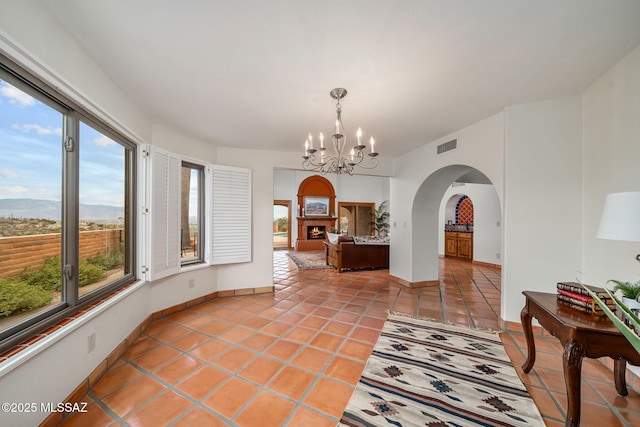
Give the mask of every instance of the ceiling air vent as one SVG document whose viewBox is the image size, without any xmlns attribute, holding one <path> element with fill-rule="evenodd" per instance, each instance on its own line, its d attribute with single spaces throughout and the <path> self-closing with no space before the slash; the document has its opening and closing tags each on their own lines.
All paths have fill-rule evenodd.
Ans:
<svg viewBox="0 0 640 427">
<path fill-rule="evenodd" d="M 448 151 L 455 149 L 457 146 L 457 139 L 455 139 L 448 142 L 441 144 L 437 146 L 437 154 L 441 154 Z"/>
</svg>

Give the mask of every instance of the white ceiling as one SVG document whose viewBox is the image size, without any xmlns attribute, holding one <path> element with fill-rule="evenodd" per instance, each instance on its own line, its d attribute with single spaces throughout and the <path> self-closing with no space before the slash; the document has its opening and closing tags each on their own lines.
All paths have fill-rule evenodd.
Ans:
<svg viewBox="0 0 640 427">
<path fill-rule="evenodd" d="M 240 1 L 206 0 L 42 0 L 51 12 L 115 82 L 149 117 L 216 145 L 299 151 L 308 132 L 330 134 L 335 120 L 335 102 L 328 94 L 333 87 L 345 87 L 349 93 L 342 103 L 344 124 L 351 133 L 360 125 L 366 136 L 375 135 L 378 149 L 393 157 L 496 113 L 507 106 L 561 95 L 579 93 L 640 43 L 640 0 L 623 0 L 244 0 Z"/>
</svg>

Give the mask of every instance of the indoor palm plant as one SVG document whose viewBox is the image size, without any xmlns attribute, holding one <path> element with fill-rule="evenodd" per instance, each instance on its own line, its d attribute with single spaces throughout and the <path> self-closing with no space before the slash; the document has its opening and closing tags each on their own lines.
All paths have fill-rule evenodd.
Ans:
<svg viewBox="0 0 640 427">
<path fill-rule="evenodd" d="M 388 220 L 391 214 L 387 211 L 388 207 L 389 201 L 385 200 L 375 209 L 374 214 L 375 218 L 374 227 L 376 231 L 379 236 L 385 236 L 388 232 L 390 226 Z"/>
</svg>

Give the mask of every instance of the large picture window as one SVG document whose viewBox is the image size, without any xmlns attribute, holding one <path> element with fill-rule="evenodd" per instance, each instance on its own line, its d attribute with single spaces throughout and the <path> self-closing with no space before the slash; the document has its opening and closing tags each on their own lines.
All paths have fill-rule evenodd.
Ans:
<svg viewBox="0 0 640 427">
<path fill-rule="evenodd" d="M 216 165 L 182 157 L 152 146 L 138 146 L 112 127 L 0 54 L 0 207 L 0 353 L 20 343 L 137 279 L 154 281 L 180 272 L 185 267 L 250 262 L 252 258 L 251 171 L 245 168 Z M 140 228 L 146 241 L 136 242 L 136 212 L 143 223 Z M 142 181 L 142 193 L 137 194 L 135 184 Z M 137 209 L 137 199 L 143 200 L 141 209 Z M 145 259 L 136 260 L 137 252 Z"/>
<path fill-rule="evenodd" d="M 79 208 L 78 219 L 80 271 L 84 274 L 79 278 L 79 295 L 83 296 L 101 288 L 131 272 L 131 267 L 127 261 L 125 209 L 129 191 L 127 171 L 131 162 L 131 151 L 95 128 L 81 121 L 80 126 L 79 153 Z"/>
<path fill-rule="evenodd" d="M 134 201 L 135 145 L 68 101 L 57 96 L 51 89 L 0 55 L 0 194 L 0 352 L 89 304 L 134 279 L 133 239 L 135 222 L 132 216 Z"/>
</svg>

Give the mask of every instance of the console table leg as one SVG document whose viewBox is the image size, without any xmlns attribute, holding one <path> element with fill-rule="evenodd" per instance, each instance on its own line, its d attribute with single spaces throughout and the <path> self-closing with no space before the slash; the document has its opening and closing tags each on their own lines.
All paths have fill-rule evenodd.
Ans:
<svg viewBox="0 0 640 427">
<path fill-rule="evenodd" d="M 577 427 L 580 423 L 580 418 L 581 380 L 581 367 L 583 355 L 583 350 L 575 341 L 569 341 L 565 343 L 563 354 L 563 364 L 567 393 L 568 406 L 567 411 L 567 416 L 565 426 Z"/>
<path fill-rule="evenodd" d="M 628 394 L 626 383 L 626 360 L 622 359 L 615 359 L 614 362 L 614 376 L 616 389 L 617 393 L 621 396 L 627 396 Z"/>
<path fill-rule="evenodd" d="M 535 345 L 532 327 L 532 318 L 528 310 L 528 304 L 526 304 L 521 312 L 521 321 L 523 329 L 527 344 L 527 358 L 525 362 L 522 367 L 524 373 L 528 373 L 532 368 L 535 362 Z"/>
</svg>

